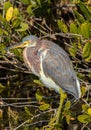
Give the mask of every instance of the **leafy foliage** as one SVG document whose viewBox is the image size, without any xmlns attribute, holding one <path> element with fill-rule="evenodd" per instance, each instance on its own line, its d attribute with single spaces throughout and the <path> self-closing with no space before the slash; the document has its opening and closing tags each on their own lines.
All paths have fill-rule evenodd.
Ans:
<svg viewBox="0 0 91 130">
<path fill-rule="evenodd" d="M 76 124 L 78 127 L 78 129 L 90 129 L 91 127 L 91 84 L 91 39 L 91 3 L 87 2 L 83 2 L 75 0 L 68 3 L 62 3 L 58 0 L 57 1 L 45 0 L 15 0 L 17 1 L 11 0 L 2 0 L 0 3 L 0 93 L 1 97 L 0 102 L 0 129 L 7 129 L 38 130 L 52 130 L 56 129 L 61 130 L 69 129 L 72 124 Z M 67 98 L 61 91 L 61 101 L 55 92 L 47 89 L 43 85 L 36 76 L 32 75 L 26 68 L 22 56 L 22 49 L 15 49 L 8 51 L 8 47 L 16 44 L 20 42 L 23 37 L 30 34 L 35 35 L 39 37 L 44 38 L 51 40 L 55 42 L 61 46 L 69 53 L 72 60 L 74 64 L 74 67 L 80 80 L 81 87 L 82 91 L 82 95 L 81 100 L 75 102 L 71 101 L 71 96 L 67 94 Z M 57 108 L 61 109 L 61 113 L 56 114 Z M 61 107 L 58 106 L 59 102 L 61 102 Z M 56 122 L 58 116 L 59 121 Z"/>
</svg>

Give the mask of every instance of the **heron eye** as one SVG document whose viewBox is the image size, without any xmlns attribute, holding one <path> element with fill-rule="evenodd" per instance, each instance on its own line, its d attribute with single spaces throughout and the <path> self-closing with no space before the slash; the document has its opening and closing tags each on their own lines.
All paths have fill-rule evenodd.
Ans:
<svg viewBox="0 0 91 130">
<path fill-rule="evenodd" d="M 30 42 L 27 41 L 22 44 L 26 45 Z"/>
</svg>

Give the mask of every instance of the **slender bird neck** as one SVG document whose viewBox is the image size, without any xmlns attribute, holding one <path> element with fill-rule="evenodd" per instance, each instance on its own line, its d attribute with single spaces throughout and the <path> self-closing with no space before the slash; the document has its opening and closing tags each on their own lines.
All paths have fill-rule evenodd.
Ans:
<svg viewBox="0 0 91 130">
<path fill-rule="evenodd" d="M 42 50 L 46 49 L 46 44 L 41 42 L 42 41 L 38 40 L 36 41 L 32 41 L 34 42 L 34 46 L 27 47 L 27 48 L 31 48 L 31 50 L 35 51 L 33 52 L 44 51 Z"/>
</svg>

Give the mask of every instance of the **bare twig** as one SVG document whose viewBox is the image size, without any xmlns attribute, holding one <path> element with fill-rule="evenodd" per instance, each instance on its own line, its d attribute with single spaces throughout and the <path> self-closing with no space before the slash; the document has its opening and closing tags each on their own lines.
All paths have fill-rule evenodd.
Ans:
<svg viewBox="0 0 91 130">
<path fill-rule="evenodd" d="M 23 126 L 27 123 L 29 123 L 30 120 L 29 119 L 27 120 L 18 126 L 19 127 L 14 128 L 14 130 L 18 130 L 19 128 Z"/>
<path fill-rule="evenodd" d="M 31 120 L 34 120 L 32 119 L 37 118 L 42 115 L 50 112 L 55 112 L 55 109 L 51 109 L 47 111 L 45 111 L 32 117 L 31 119 L 27 120 L 18 126 L 19 127 L 14 128 L 14 130 L 18 130 L 18 129 L 26 124 L 31 122 Z M 29 124 L 32 125 L 32 124 L 33 123 Z"/>
</svg>

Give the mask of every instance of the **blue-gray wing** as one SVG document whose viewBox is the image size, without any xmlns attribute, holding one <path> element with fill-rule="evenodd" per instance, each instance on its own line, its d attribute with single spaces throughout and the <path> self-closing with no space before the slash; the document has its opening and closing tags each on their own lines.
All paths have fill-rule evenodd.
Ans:
<svg viewBox="0 0 91 130">
<path fill-rule="evenodd" d="M 49 48 L 47 49 L 49 49 L 46 54 L 45 59 L 44 57 L 42 65 L 43 69 L 43 70 L 46 76 L 47 77 L 51 78 L 56 84 L 66 91 L 68 91 L 68 92 L 73 94 L 76 98 L 76 96 L 79 97 L 79 92 L 78 88 L 79 89 L 76 82 L 77 82 L 77 78 L 75 73 L 73 69 L 72 63 L 67 53 L 60 47 L 54 43 L 50 42 L 49 44 Z"/>
</svg>

